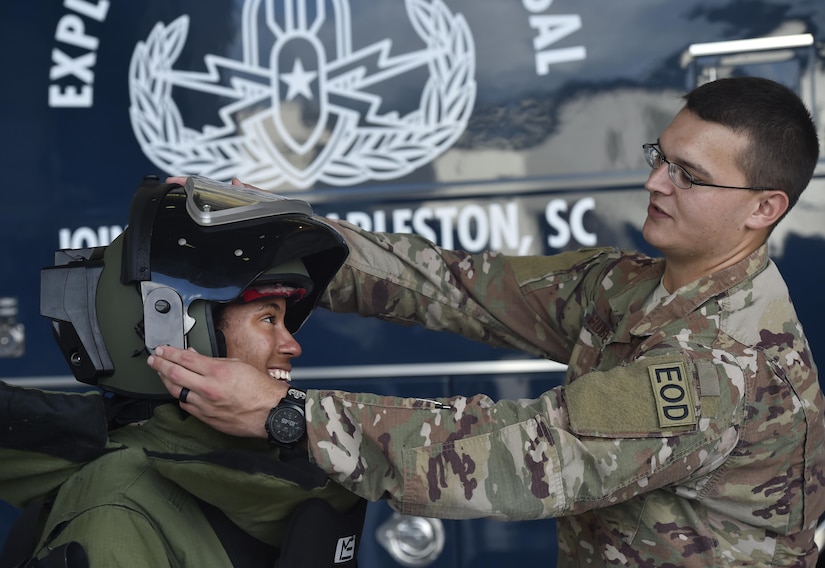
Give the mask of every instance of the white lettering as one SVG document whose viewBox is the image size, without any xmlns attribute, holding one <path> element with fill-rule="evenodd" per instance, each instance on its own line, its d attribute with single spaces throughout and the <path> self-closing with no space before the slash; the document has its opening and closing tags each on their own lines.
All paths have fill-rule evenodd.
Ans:
<svg viewBox="0 0 825 568">
<path fill-rule="evenodd" d="M 484 249 L 489 241 L 490 230 L 487 216 L 482 208 L 477 205 L 469 205 L 461 210 L 459 214 L 457 232 L 459 240 L 461 244 L 461 248 L 469 252 L 478 252 Z M 475 228 L 475 236 L 473 236 L 473 228 Z"/>
<path fill-rule="evenodd" d="M 81 248 L 98 246 L 97 235 L 93 229 L 89 227 L 80 227 L 72 233 L 70 242 L 68 248 L 76 249 Z"/>
<path fill-rule="evenodd" d="M 59 230 L 59 244 L 58 249 L 66 249 L 70 248 L 71 238 L 71 233 L 70 229 L 63 228 Z"/>
<path fill-rule="evenodd" d="M 579 30 L 582 26 L 581 18 L 578 14 L 568 15 L 530 15 L 529 24 L 538 33 L 532 42 L 536 53 L 535 60 L 537 75 L 548 75 L 550 65 L 586 59 L 586 49 L 582 46 L 552 49 L 547 48 L 567 36 Z"/>
<path fill-rule="evenodd" d="M 547 75 L 551 65 L 574 61 L 583 60 L 586 58 L 586 49 L 582 46 L 544 51 L 536 53 L 536 73 L 539 75 Z"/>
<path fill-rule="evenodd" d="M 93 91 L 91 87 L 87 85 L 81 87 L 80 92 L 75 85 L 68 85 L 64 87 L 57 85 L 50 85 L 49 90 L 49 106 L 54 108 L 67 107 L 79 108 L 92 106 L 93 98 Z"/>
<path fill-rule="evenodd" d="M 104 0 L 94 3 L 84 0 L 65 0 L 64 6 L 76 13 L 63 15 L 56 25 L 55 40 L 64 44 L 88 51 L 82 55 L 72 56 L 57 47 L 52 49 L 52 66 L 49 73 L 50 81 L 48 97 L 50 107 L 60 107 L 87 108 L 92 106 L 93 102 L 94 67 L 96 63 L 96 51 L 99 45 L 99 39 L 87 33 L 84 21 L 78 14 L 99 22 L 104 21 L 110 5 L 109 0 Z M 69 78 L 83 84 L 57 84 L 58 80 Z"/>
<path fill-rule="evenodd" d="M 581 28 L 581 22 L 580 15 L 533 15 L 529 17 L 530 26 L 534 28 L 538 33 L 533 42 L 535 51 L 542 50 Z"/>
<path fill-rule="evenodd" d="M 79 227 L 73 231 L 67 228 L 60 229 L 58 234 L 59 246 L 60 249 L 76 249 L 89 248 L 101 246 L 107 246 L 119 235 L 123 232 L 123 228 L 116 225 L 110 226 L 101 226 L 96 230 L 90 227 Z"/>
<path fill-rule="evenodd" d="M 524 217 L 517 200 L 503 202 L 475 203 L 468 201 L 459 206 L 421 207 L 401 207 L 397 209 L 366 211 L 352 211 L 344 213 L 328 213 L 328 217 L 335 219 L 342 218 L 366 230 L 400 233 L 415 233 L 445 248 L 479 252 L 484 250 L 499 251 L 521 255 L 530 254 L 536 236 L 529 234 L 522 235 L 521 223 Z M 569 203 L 561 198 L 551 200 L 545 205 L 544 216 L 550 228 L 547 244 L 554 249 L 563 248 L 573 241 L 584 246 L 593 246 L 597 244 L 597 236 L 586 229 L 585 224 L 587 213 L 595 209 L 595 200 L 590 196 Z"/>
<path fill-rule="evenodd" d="M 411 209 L 395 209 L 392 214 L 393 222 L 393 231 L 399 233 L 412 233 L 412 228 L 409 223 L 413 216 Z"/>
<path fill-rule="evenodd" d="M 108 227 L 102 226 L 98 228 L 97 234 L 99 246 L 105 246 L 109 245 L 116 236 L 122 232 L 122 228 L 117 226 Z"/>
<path fill-rule="evenodd" d="M 533 13 L 542 12 L 548 9 L 552 4 L 553 0 L 523 0 L 523 5 L 529 12 Z"/>
<path fill-rule="evenodd" d="M 545 218 L 550 227 L 555 230 L 557 234 L 552 234 L 546 239 L 549 247 L 559 249 L 564 247 L 574 238 L 578 245 L 593 246 L 597 244 L 597 236 L 587 231 L 584 226 L 584 217 L 587 212 L 595 209 L 595 200 L 591 197 L 586 197 L 574 203 L 570 209 L 569 222 L 561 215 L 568 211 L 568 203 L 563 199 L 555 199 L 549 202 L 545 208 Z"/>
<path fill-rule="evenodd" d="M 526 255 L 530 252 L 530 248 L 532 244 L 533 240 L 533 235 L 526 235 L 522 237 L 520 245 L 517 254 L 521 256 Z"/>
<path fill-rule="evenodd" d="M 545 218 L 551 228 L 557 231 L 557 235 L 550 235 L 547 240 L 549 247 L 558 249 L 562 248 L 568 244 L 571 235 L 569 227 L 565 220 L 560 214 L 567 211 L 567 204 L 565 200 L 561 199 L 555 199 L 547 203 L 545 210 Z"/>
<path fill-rule="evenodd" d="M 519 217 L 518 205 L 514 202 L 508 202 L 504 208 L 499 204 L 490 204 L 490 249 L 496 251 L 504 250 L 505 246 L 509 249 L 514 250 L 519 255 L 527 255 L 533 240 L 533 235 L 520 236 Z"/>
<path fill-rule="evenodd" d="M 386 215 L 384 211 L 376 211 L 374 215 L 374 231 L 381 232 L 386 232 L 387 230 Z"/>
<path fill-rule="evenodd" d="M 93 4 L 85 0 L 65 0 L 64 5 L 67 8 L 97 21 L 102 22 L 104 21 L 110 6 L 110 0 L 102 0 L 96 4 Z"/>
<path fill-rule="evenodd" d="M 458 209 L 455 207 L 440 207 L 435 210 L 435 214 L 441 224 L 441 238 L 439 242 L 444 248 L 451 249 L 455 248 L 453 236 L 454 228 L 453 222 L 458 214 Z"/>
<path fill-rule="evenodd" d="M 422 207 L 415 211 L 413 218 L 413 231 L 427 239 L 434 242 L 437 240 L 437 236 L 435 232 L 427 222 L 433 218 L 433 212 L 431 208 L 427 207 Z"/>
<path fill-rule="evenodd" d="M 469 203 L 459 207 L 455 206 L 400 208 L 392 210 L 354 211 L 343 213 L 327 213 L 328 217 L 335 219 L 342 218 L 366 230 L 375 231 L 389 231 L 397 233 L 415 233 L 447 249 L 460 249 L 472 252 L 484 250 L 505 250 L 513 254 L 528 254 L 534 236 L 520 234 L 520 211 L 518 201 L 484 204 Z M 387 218 L 391 220 L 392 226 L 386 227 Z"/>
<path fill-rule="evenodd" d="M 576 202 L 571 209 L 570 216 L 570 226 L 572 231 L 572 235 L 579 244 L 585 246 L 595 246 L 597 243 L 597 236 L 593 233 L 588 232 L 584 227 L 584 216 L 587 211 L 591 211 L 595 209 L 595 200 L 591 197 L 586 197 Z"/>
<path fill-rule="evenodd" d="M 94 77 L 92 68 L 96 62 L 96 54 L 91 52 L 77 58 L 72 58 L 56 48 L 52 50 L 52 60 L 56 65 L 52 66 L 50 70 L 50 80 L 56 80 L 70 75 L 76 77 L 87 84 L 93 83 Z"/>
<path fill-rule="evenodd" d="M 117 225 L 109 226 L 109 242 L 105 243 L 108 245 L 124 231 L 123 227 Z"/>
<path fill-rule="evenodd" d="M 505 241 L 508 247 L 516 250 L 519 246 L 519 237 L 518 208 L 516 203 L 511 202 L 506 204 L 506 213 L 500 204 L 491 204 L 489 212 L 490 214 L 490 248 L 494 250 L 502 250 Z"/>
<path fill-rule="evenodd" d="M 85 34 L 85 26 L 82 19 L 78 16 L 69 14 L 64 16 L 58 21 L 55 39 L 66 44 L 84 48 L 92 52 L 97 49 L 99 42 L 98 38 Z"/>
</svg>

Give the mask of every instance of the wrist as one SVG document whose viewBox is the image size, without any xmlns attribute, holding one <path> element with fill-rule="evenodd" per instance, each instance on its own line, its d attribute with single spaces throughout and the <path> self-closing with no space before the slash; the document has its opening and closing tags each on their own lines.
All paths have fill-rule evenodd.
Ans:
<svg viewBox="0 0 825 568">
<path fill-rule="evenodd" d="M 280 446 L 291 447 L 303 440 L 306 433 L 305 406 L 306 393 L 298 388 L 290 387 L 285 395 L 278 404 L 270 410 L 264 426 L 269 442 Z"/>
</svg>

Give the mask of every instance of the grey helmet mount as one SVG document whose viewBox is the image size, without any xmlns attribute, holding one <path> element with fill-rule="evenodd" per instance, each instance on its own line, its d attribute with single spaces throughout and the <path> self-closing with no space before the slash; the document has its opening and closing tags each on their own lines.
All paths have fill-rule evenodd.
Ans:
<svg viewBox="0 0 825 568">
<path fill-rule="evenodd" d="M 133 198 L 126 230 L 108 246 L 55 252 L 55 265 L 41 270 L 41 315 L 51 319 L 54 336 L 77 381 L 132 398 L 170 398 L 157 374 L 146 363 L 146 357 L 158 346 L 194 347 L 200 353 L 216 356 L 223 355 L 212 319 L 213 307 L 239 300 L 250 287 L 277 282 L 304 290 L 289 306 L 285 322 L 290 332 L 296 332 L 313 310 L 326 287 L 345 260 L 349 251 L 341 235 L 321 218 L 314 216 L 308 202 L 192 176 L 184 185 L 161 183 L 156 176 L 145 176 Z"/>
</svg>

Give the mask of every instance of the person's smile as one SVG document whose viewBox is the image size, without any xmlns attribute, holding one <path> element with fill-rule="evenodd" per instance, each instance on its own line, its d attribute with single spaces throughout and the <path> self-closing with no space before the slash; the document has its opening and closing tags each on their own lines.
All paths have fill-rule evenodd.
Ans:
<svg viewBox="0 0 825 568">
<path fill-rule="evenodd" d="M 289 370 L 278 368 L 269 368 L 268 373 L 273 379 L 278 380 L 289 382 L 291 381 L 291 373 Z"/>
</svg>

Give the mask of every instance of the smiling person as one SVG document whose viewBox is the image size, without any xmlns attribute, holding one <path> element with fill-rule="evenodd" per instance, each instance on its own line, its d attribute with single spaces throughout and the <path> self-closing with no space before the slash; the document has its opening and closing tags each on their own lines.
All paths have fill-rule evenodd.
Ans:
<svg viewBox="0 0 825 568">
<path fill-rule="evenodd" d="M 186 345 L 227 361 L 242 361 L 290 393 L 292 362 L 303 350 L 293 335 L 310 315 L 321 292 L 347 254 L 338 232 L 322 222 L 309 218 L 300 203 L 278 200 L 257 202 L 217 187 L 172 186 L 147 180 L 135 195 L 128 230 L 105 249 L 63 252 L 66 261 L 43 271 L 44 314 L 54 319 L 57 340 L 80 381 L 99 385 L 106 397 L 50 393 L 2 385 L 0 497 L 21 507 L 34 502 L 21 517 L 40 519 L 41 531 L 24 522 L 14 528 L 0 559 L 1 566 L 136 567 L 191 566 L 232 567 L 356 566 L 356 553 L 366 502 L 331 480 L 309 460 L 292 427 L 304 410 L 300 395 L 271 422 L 269 439 L 239 438 L 220 433 L 180 409 L 145 362 L 151 350 L 166 344 Z M 62 414 L 67 399 L 73 403 L 72 426 Z M 187 391 L 176 394 L 185 403 Z"/>
<path fill-rule="evenodd" d="M 415 235 L 371 233 L 340 221 L 336 223 L 352 252 L 321 300 L 325 308 L 461 334 L 469 338 L 568 364 L 566 383 L 532 400 L 494 401 L 483 395 L 425 400 L 318 390 L 307 391 L 307 441 L 311 459 L 343 485 L 369 499 L 387 498 L 401 512 L 442 518 L 557 519 L 560 566 L 814 566 L 818 552 L 813 537 L 818 518 L 825 510 L 825 407 L 811 353 L 782 277 L 768 254 L 767 237 L 807 187 L 819 156 L 818 138 L 808 110 L 791 90 L 767 79 L 739 77 L 706 83 L 684 96 L 685 105 L 655 142 L 642 147 L 651 172 L 645 187 L 650 199 L 642 235 L 664 258 L 602 247 L 542 258 L 445 250 Z M 193 394 L 182 407 L 218 429 L 264 437 L 267 414 L 287 390 L 244 363 L 218 361 L 170 347 L 150 362 L 173 395 L 187 387 Z"/>
</svg>

